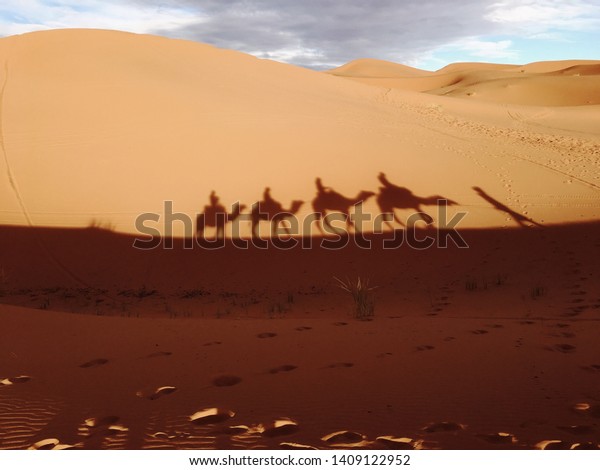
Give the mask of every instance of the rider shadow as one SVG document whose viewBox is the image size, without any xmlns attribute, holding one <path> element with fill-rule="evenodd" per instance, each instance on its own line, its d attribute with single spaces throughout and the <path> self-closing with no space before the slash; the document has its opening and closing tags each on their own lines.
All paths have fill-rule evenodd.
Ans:
<svg viewBox="0 0 600 470">
<path fill-rule="evenodd" d="M 355 221 L 358 221 L 362 210 L 361 205 L 370 198 L 374 196 L 374 192 L 365 190 L 359 191 L 355 197 L 349 197 L 345 196 L 331 188 L 323 185 L 321 178 L 317 177 L 315 183 L 318 192 L 312 202 L 313 215 L 317 223 L 317 227 L 323 235 L 328 234 L 335 234 L 348 233 L 351 228 L 356 228 Z M 346 232 L 332 226 L 333 221 L 346 223 Z M 355 208 L 353 216 L 351 214 L 351 208 Z"/>
<path fill-rule="evenodd" d="M 432 224 L 434 220 L 431 216 L 424 211 L 423 206 L 450 206 L 457 205 L 458 203 L 443 196 L 439 195 L 434 195 L 426 197 L 418 196 L 408 189 L 389 182 L 384 172 L 379 172 L 378 179 L 382 185 L 379 187 L 379 191 L 376 197 L 376 202 L 383 216 L 388 216 L 383 219 L 391 229 L 395 229 L 391 222 L 394 221 L 404 227 L 415 223 L 419 219 L 425 222 L 428 226 Z M 396 210 L 413 210 L 415 212 L 409 216 L 406 224 L 396 215 Z"/>
<path fill-rule="evenodd" d="M 387 179 L 385 173 L 381 172 L 377 177 L 382 185 L 379 189 L 376 199 L 377 204 L 382 215 L 388 215 L 384 220 L 391 229 L 395 229 L 391 222 L 395 221 L 404 227 L 407 225 L 400 219 L 396 213 L 396 209 L 416 211 L 408 217 L 407 221 L 408 225 L 414 224 L 419 219 L 423 221 L 428 225 L 433 224 L 433 218 L 423 210 L 423 206 L 440 206 L 441 203 L 445 206 L 454 206 L 459 204 L 457 202 L 447 198 L 438 194 L 426 197 L 418 196 L 407 188 L 394 184 Z"/>
<path fill-rule="evenodd" d="M 298 222 L 295 216 L 299 211 L 304 203 L 302 200 L 293 200 L 289 208 L 284 208 L 281 202 L 277 201 L 271 196 L 269 187 L 266 187 L 263 193 L 263 199 L 253 204 L 251 210 L 250 219 L 252 230 L 252 237 L 258 240 L 259 236 L 258 229 L 261 221 L 267 221 L 271 222 L 271 234 L 279 235 L 279 224 L 284 221 L 289 220 L 291 225 L 283 225 L 283 231 L 289 235 L 293 232 L 298 232 L 299 227 Z"/>
<path fill-rule="evenodd" d="M 542 227 L 542 225 L 530 218 L 513 210 L 504 204 L 494 198 L 487 193 L 479 187 L 475 186 L 471 188 L 483 199 L 492 205 L 496 210 L 504 213 L 510 217 L 521 227 L 529 227 L 533 226 Z"/>
<path fill-rule="evenodd" d="M 238 203 L 234 204 L 232 213 L 228 213 L 225 207 L 219 202 L 219 198 L 213 189 L 209 197 L 210 204 L 205 206 L 203 212 L 197 215 L 196 220 L 196 235 L 197 239 L 201 239 L 204 237 L 204 233 L 207 227 L 216 228 L 216 239 L 223 239 L 225 236 L 225 227 L 227 223 L 235 221 L 240 215 L 246 206 Z"/>
</svg>

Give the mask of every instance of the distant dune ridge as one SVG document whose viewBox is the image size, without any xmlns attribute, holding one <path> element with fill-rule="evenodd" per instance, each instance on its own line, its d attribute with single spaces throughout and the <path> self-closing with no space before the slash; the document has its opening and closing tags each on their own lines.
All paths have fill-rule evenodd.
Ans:
<svg viewBox="0 0 600 470">
<path fill-rule="evenodd" d="M 173 210 L 187 214 L 193 221 L 214 189 L 228 211 L 237 200 L 249 208 L 269 186 L 274 198 L 287 208 L 293 200 L 305 200 L 298 217 L 309 214 L 317 176 L 345 197 L 378 190 L 377 175 L 383 170 L 391 181 L 421 197 L 439 193 L 459 203 L 454 209 L 470 211 L 463 226 L 481 227 L 517 225 L 470 189 L 476 185 L 507 206 L 545 224 L 598 218 L 597 200 L 600 115 L 598 103 L 598 62 L 576 61 L 529 64 L 524 66 L 488 64 L 454 64 L 432 73 L 397 64 L 369 59 L 357 60 L 325 74 L 192 42 L 103 30 L 54 30 L 0 39 L 2 140 L 0 214 L 2 223 L 42 226 L 101 226 L 132 233 L 136 216 L 143 212 L 164 213 L 164 201 L 173 201 Z M 375 198 L 363 206 L 376 215 Z M 172 227 L 175 234 L 183 234 L 183 224 L 178 222 Z M 546 104 L 558 106 L 525 106 L 510 103 Z"/>
<path fill-rule="evenodd" d="M 559 61 L 539 62 L 521 66 L 504 64 L 470 63 L 458 63 L 449 65 L 435 72 L 425 71 L 384 61 L 369 59 L 356 60 L 327 72 L 336 76 L 351 78 L 363 83 L 400 89 L 425 92 L 438 95 L 467 98 L 507 104 L 550 106 L 575 106 L 600 104 L 600 61 Z"/>
</svg>

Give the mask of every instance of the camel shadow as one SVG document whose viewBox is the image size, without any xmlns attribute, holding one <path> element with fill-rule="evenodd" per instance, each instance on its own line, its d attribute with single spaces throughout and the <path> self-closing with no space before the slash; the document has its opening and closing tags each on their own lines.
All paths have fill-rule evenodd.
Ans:
<svg viewBox="0 0 600 470">
<path fill-rule="evenodd" d="M 242 204 L 236 203 L 233 207 L 232 213 L 228 213 L 223 205 L 219 203 L 219 198 L 213 189 L 209 197 L 210 204 L 205 206 L 203 212 L 197 215 L 196 220 L 196 236 L 198 239 L 204 236 L 205 228 L 210 227 L 216 229 L 216 239 L 222 239 L 225 235 L 225 227 L 228 222 L 232 222 L 238 218 L 246 206 Z"/>
<path fill-rule="evenodd" d="M 423 206 L 437 206 L 440 201 L 444 201 L 447 206 L 457 205 L 458 203 L 443 196 L 437 195 L 426 197 L 417 196 L 408 189 L 394 184 L 389 181 L 384 172 L 379 172 L 378 179 L 382 185 L 375 199 L 380 210 L 381 214 L 391 214 L 393 220 L 402 226 L 406 226 L 394 211 L 398 210 L 414 210 L 419 217 L 429 225 L 433 222 L 433 218 L 423 210 Z M 384 219 L 388 226 L 393 229 L 392 220 Z"/>
<path fill-rule="evenodd" d="M 252 231 L 252 235 L 254 238 L 258 237 L 258 229 L 260 221 L 271 221 L 271 234 L 279 223 L 297 214 L 304 203 L 302 200 L 293 200 L 289 209 L 285 209 L 280 202 L 272 198 L 269 187 L 266 187 L 263 193 L 263 199 L 253 204 L 250 216 Z M 284 230 L 287 234 L 291 234 L 290 226 L 285 226 Z"/>
<path fill-rule="evenodd" d="M 317 189 L 317 194 L 312 202 L 312 206 L 318 225 L 319 230 L 324 234 L 323 227 L 324 225 L 330 233 L 338 233 L 338 231 L 332 226 L 328 216 L 328 212 L 341 213 L 344 218 L 348 229 L 355 226 L 350 216 L 351 208 L 359 205 L 375 195 L 374 192 L 362 190 L 353 198 L 345 196 L 329 187 L 323 186 L 321 178 L 316 178 L 315 182 Z"/>
<path fill-rule="evenodd" d="M 492 205 L 496 210 L 504 213 L 511 217 L 520 227 L 529 227 L 533 226 L 542 227 L 544 226 L 536 222 L 532 219 L 511 209 L 507 206 L 494 198 L 487 193 L 479 187 L 475 186 L 471 188 L 483 199 Z"/>
</svg>

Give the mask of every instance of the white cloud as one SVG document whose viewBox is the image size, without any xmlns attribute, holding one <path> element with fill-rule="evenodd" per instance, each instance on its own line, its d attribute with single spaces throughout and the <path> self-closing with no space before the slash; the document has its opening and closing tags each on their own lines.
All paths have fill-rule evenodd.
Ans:
<svg viewBox="0 0 600 470">
<path fill-rule="evenodd" d="M 600 25 L 600 3 L 596 1 L 586 2 L 579 0 L 503 0 L 491 5 L 485 18 L 490 21 L 509 26 L 530 28 L 535 31 L 546 31 L 552 29 L 575 30 L 592 30 Z"/>
<path fill-rule="evenodd" d="M 455 42 L 444 47 L 445 50 L 458 50 L 466 52 L 470 56 L 478 58 L 493 59 L 514 59 L 518 58 L 518 51 L 513 49 L 512 48 L 513 44 L 511 40 L 488 41 L 482 40 L 475 38 L 466 38 Z"/>
<path fill-rule="evenodd" d="M 78 1 L 66 0 L 56 0 L 51 2 L 40 0 L 4 0 L 0 8 L 0 35 L 4 36 L 38 30 L 64 28 L 85 28 L 114 29 L 140 33 L 148 33 L 158 29 L 169 31 L 176 31 L 191 24 L 196 24 L 202 19 L 197 11 L 192 14 L 189 10 L 172 7 L 165 8 L 154 5 L 132 4 L 110 0 L 82 0 Z"/>
</svg>

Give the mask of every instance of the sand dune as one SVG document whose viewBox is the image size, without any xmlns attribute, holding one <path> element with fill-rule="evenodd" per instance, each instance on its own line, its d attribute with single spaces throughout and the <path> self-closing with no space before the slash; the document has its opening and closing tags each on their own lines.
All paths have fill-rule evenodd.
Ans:
<svg viewBox="0 0 600 470">
<path fill-rule="evenodd" d="M 361 59 L 325 74 L 191 42 L 107 31 L 67 30 L 0 38 L 0 245 L 6 248 L 0 253 L 0 449 L 251 449 L 258 448 L 487 449 L 598 448 L 597 422 L 599 417 L 597 334 L 600 306 L 600 116 L 598 99 L 598 62 L 574 61 L 529 64 L 524 66 L 462 63 L 432 73 L 387 62 Z M 266 239 L 271 227 L 250 206 L 262 198 L 266 220 L 287 209 L 301 219 L 312 212 L 356 214 L 358 204 L 374 217 L 385 211 L 396 215 L 380 234 L 364 230 L 365 249 L 354 230 L 339 239 L 300 227 L 296 233 L 243 249 L 237 245 L 250 237 L 250 221 L 242 222 L 241 238 L 229 239 L 233 224 L 207 218 L 221 207 L 233 218 L 248 216 Z M 150 225 L 164 234 L 163 245 L 150 250 L 134 249 L 136 216 L 148 211 L 164 215 L 165 200 L 192 221 L 202 210 L 207 233 L 224 228 L 227 239 L 222 249 L 189 248 L 181 219 L 162 231 L 162 220 Z M 370 281 L 368 321 L 357 321 L 356 306 L 335 279 Z M 452 229 L 436 230 L 459 213 L 465 214 L 457 229 L 469 247 L 461 247 Z M 411 236 L 440 242 L 427 249 L 408 244 Z M 410 216 L 421 211 L 419 231 L 404 230 Z M 448 200 L 448 213 L 438 210 L 437 199 Z M 297 242 L 278 250 L 275 241 Z"/>
<path fill-rule="evenodd" d="M 362 83 L 379 86 L 414 91 L 427 92 L 433 94 L 507 104 L 515 104 L 537 106 L 576 106 L 600 104 L 600 62 L 588 61 L 559 61 L 539 62 L 520 66 L 500 64 L 474 63 L 458 63 L 447 66 L 433 73 L 411 69 L 403 75 L 401 67 L 397 73 L 393 73 L 394 67 L 386 64 L 379 69 L 370 62 L 353 62 L 327 72 L 334 75 L 343 76 Z"/>
</svg>

